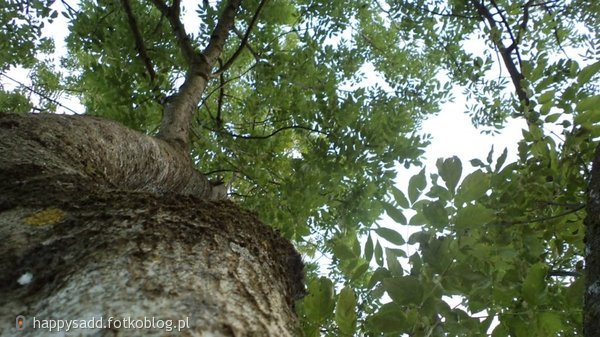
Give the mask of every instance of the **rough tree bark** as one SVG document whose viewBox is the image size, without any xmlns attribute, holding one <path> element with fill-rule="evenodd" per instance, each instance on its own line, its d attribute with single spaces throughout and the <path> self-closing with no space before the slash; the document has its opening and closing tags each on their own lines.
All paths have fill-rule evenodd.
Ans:
<svg viewBox="0 0 600 337">
<path fill-rule="evenodd" d="M 222 52 L 241 0 L 227 0 L 206 48 L 201 52 L 197 51 L 180 20 L 180 1 L 175 0 L 170 7 L 162 0 L 151 1 L 168 20 L 188 67 L 185 81 L 176 95 L 167 100 L 158 138 L 148 137 L 103 119 L 76 116 L 0 114 L 0 272 L 0 336 L 17 336 L 17 315 L 25 318 L 25 330 L 18 333 L 24 336 L 55 336 L 49 326 L 64 324 L 60 333 L 72 336 L 292 336 L 298 333 L 298 325 L 293 308 L 294 300 L 304 294 L 302 261 L 292 245 L 249 213 L 224 200 L 215 200 L 215 190 L 205 177 L 195 170 L 189 157 L 189 135 L 192 119 L 208 82 L 234 62 L 239 50 L 215 73 L 211 73 Z M 152 79 L 154 71 L 128 0 L 122 0 L 123 6 L 139 52 Z M 266 0 L 262 0 L 238 49 L 243 46 Z M 169 322 L 186 324 L 176 333 L 163 325 Z M 90 329 L 72 329 L 75 322 L 79 325 L 99 324 Z M 147 328 L 142 330 L 126 329 L 133 323 Z M 147 326 L 154 321 L 156 330 Z M 36 320 L 40 329 L 33 329 Z"/>
<path fill-rule="evenodd" d="M 57 336 L 46 329 L 32 329 L 34 316 L 40 324 L 49 319 L 84 320 L 102 317 L 106 329 L 70 329 L 68 336 L 294 336 L 298 328 L 292 302 L 303 292 L 301 259 L 292 246 L 269 227 L 262 224 L 250 213 L 240 209 L 228 201 L 208 199 L 207 181 L 193 171 L 186 156 L 165 142 L 142 135 L 111 122 L 89 117 L 46 115 L 25 116 L 2 114 L 0 118 L 0 287 L 0 336 L 16 336 L 15 316 L 22 315 L 26 318 L 24 336 Z M 156 329 L 133 330 L 106 326 L 111 316 L 113 320 L 124 319 L 186 320 L 190 325 L 179 332 Z"/>
<path fill-rule="evenodd" d="M 596 149 L 591 172 L 591 179 L 588 190 L 587 211 L 587 215 L 585 221 L 586 232 L 585 237 L 585 281 L 584 322 L 584 336 L 597 336 L 600 332 L 600 143 Z"/>
</svg>

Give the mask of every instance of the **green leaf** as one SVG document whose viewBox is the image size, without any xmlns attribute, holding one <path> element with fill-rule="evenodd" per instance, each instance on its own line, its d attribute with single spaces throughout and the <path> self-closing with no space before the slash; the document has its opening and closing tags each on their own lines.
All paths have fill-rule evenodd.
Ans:
<svg viewBox="0 0 600 337">
<path fill-rule="evenodd" d="M 407 221 L 405 217 L 401 211 L 390 204 L 386 202 L 383 202 L 382 204 L 386 212 L 394 221 L 403 225 L 407 225 Z"/>
<path fill-rule="evenodd" d="M 487 208 L 479 203 L 475 205 L 469 205 L 465 207 L 458 210 L 456 215 L 454 218 L 454 222 L 457 229 L 463 229 L 486 224 L 495 219 L 495 211 Z"/>
<path fill-rule="evenodd" d="M 563 326 L 561 317 L 558 313 L 554 312 L 541 312 L 538 317 L 538 329 L 543 332 L 547 336 L 557 336 L 559 332 L 563 329 Z"/>
<path fill-rule="evenodd" d="M 587 97 L 583 99 L 577 104 L 575 109 L 579 112 L 592 111 L 596 114 L 600 109 L 600 95 L 594 95 L 596 96 Z"/>
<path fill-rule="evenodd" d="M 337 303 L 335 310 L 335 320 L 342 335 L 345 336 L 351 336 L 355 332 L 356 324 L 356 299 L 353 290 L 348 285 L 341 290 Z"/>
<path fill-rule="evenodd" d="M 540 95 L 538 102 L 539 104 L 543 104 L 549 102 L 553 99 L 555 94 L 555 90 L 550 90 Z"/>
<path fill-rule="evenodd" d="M 389 248 L 385 248 L 386 257 L 386 261 L 387 267 L 391 274 L 397 276 L 402 276 L 403 274 L 403 269 L 399 261 L 398 260 L 398 256 L 394 250 Z"/>
<path fill-rule="evenodd" d="M 357 255 L 349 244 L 345 242 L 341 239 L 334 239 L 332 245 L 332 249 L 335 257 L 336 257 L 342 260 L 347 259 L 352 259 L 357 257 Z"/>
<path fill-rule="evenodd" d="M 379 236 L 396 245 L 401 245 L 405 244 L 405 241 L 400 233 L 392 229 L 383 227 L 378 228 L 374 230 Z"/>
<path fill-rule="evenodd" d="M 585 111 L 578 114 L 574 119 L 575 123 L 579 125 L 591 124 L 600 122 L 600 113 L 598 113 L 600 110 L 590 110 L 592 109 Z"/>
<path fill-rule="evenodd" d="M 376 264 L 382 267 L 383 267 L 384 263 L 383 253 L 383 249 L 378 240 L 376 243 L 374 252 Z"/>
<path fill-rule="evenodd" d="M 367 285 L 367 289 L 372 289 L 376 284 L 380 282 L 384 279 L 388 277 L 391 277 L 391 274 L 388 269 L 382 267 L 378 267 L 373 273 Z"/>
<path fill-rule="evenodd" d="M 409 198 L 412 204 L 417 200 L 426 186 L 426 182 L 425 169 L 423 168 L 419 173 L 411 177 L 409 181 L 408 191 Z"/>
<path fill-rule="evenodd" d="M 494 149 L 493 144 L 486 158 L 487 163 L 490 164 L 492 163 L 493 157 L 493 155 Z"/>
<path fill-rule="evenodd" d="M 579 277 L 567 288 L 566 295 L 567 303 L 570 307 L 575 308 L 580 308 L 583 304 L 585 284 L 585 281 L 583 277 Z"/>
<path fill-rule="evenodd" d="M 304 298 L 303 302 L 305 309 L 307 318 L 316 323 L 324 322 L 333 313 L 334 305 L 335 307 L 333 282 L 329 279 L 325 277 L 321 277 L 311 281 L 308 286 L 308 295 Z"/>
<path fill-rule="evenodd" d="M 600 71 L 600 61 L 598 61 L 585 67 L 579 72 L 578 77 L 578 81 L 579 85 L 583 85 L 589 81 L 592 77 L 593 76 Z"/>
<path fill-rule="evenodd" d="M 500 156 L 501 157 L 498 157 L 494 170 L 494 172 L 498 173 L 502 167 L 507 157 L 508 152 L 506 146 L 505 148 Z"/>
<path fill-rule="evenodd" d="M 367 325 L 369 329 L 381 333 L 397 333 L 408 332 L 412 325 L 407 319 L 403 311 L 401 306 L 395 303 L 387 303 L 382 306 L 377 313 L 374 314 L 367 319 Z"/>
<path fill-rule="evenodd" d="M 371 260 L 373 256 L 373 241 L 371 235 L 369 234 L 366 241 L 364 249 L 364 256 L 367 261 L 371 261 Z"/>
<path fill-rule="evenodd" d="M 384 279 L 383 284 L 384 288 L 392 300 L 396 303 L 403 305 L 408 305 L 410 304 L 419 305 L 423 299 L 423 286 L 421 281 L 415 276 L 405 276 L 403 277 L 395 277 Z"/>
<path fill-rule="evenodd" d="M 440 175 L 444 181 L 449 191 L 454 195 L 456 187 L 460 178 L 462 174 L 462 164 L 460 160 L 457 156 L 453 156 L 442 161 L 441 158 L 437 160 L 436 164 L 438 171 Z"/>
<path fill-rule="evenodd" d="M 546 285 L 545 279 L 548 271 L 548 267 L 544 262 L 540 262 L 530 266 L 525 279 L 522 286 L 522 296 L 528 303 L 533 304 L 537 304 L 539 301 L 545 289 Z"/>
<path fill-rule="evenodd" d="M 458 190 L 456 198 L 457 202 L 460 204 L 474 200 L 478 199 L 482 196 L 488 191 L 489 187 L 490 179 L 489 175 L 485 173 L 480 170 L 477 170 L 465 177 Z"/>
<path fill-rule="evenodd" d="M 438 228 L 442 228 L 448 224 L 448 215 L 443 203 L 439 201 L 435 201 L 428 204 L 423 207 L 423 214 L 428 221 L 429 221 L 431 225 Z"/>
<path fill-rule="evenodd" d="M 409 202 L 403 192 L 394 186 L 391 187 L 393 197 L 395 201 L 400 207 L 405 208 L 409 208 L 410 206 Z"/>
</svg>

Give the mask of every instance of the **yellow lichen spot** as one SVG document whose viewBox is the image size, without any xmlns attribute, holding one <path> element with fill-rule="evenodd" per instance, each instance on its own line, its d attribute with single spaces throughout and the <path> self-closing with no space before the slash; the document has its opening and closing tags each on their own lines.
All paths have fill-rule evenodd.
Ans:
<svg viewBox="0 0 600 337">
<path fill-rule="evenodd" d="M 37 212 L 25 218 L 24 222 L 29 225 L 46 226 L 55 224 L 61 221 L 65 216 L 65 212 L 60 209 L 56 208 L 47 208 L 47 209 Z"/>
</svg>

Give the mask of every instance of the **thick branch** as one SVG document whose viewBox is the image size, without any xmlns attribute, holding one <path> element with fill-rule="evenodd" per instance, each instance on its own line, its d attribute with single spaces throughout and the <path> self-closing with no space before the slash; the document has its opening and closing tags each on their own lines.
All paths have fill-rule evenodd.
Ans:
<svg viewBox="0 0 600 337">
<path fill-rule="evenodd" d="M 241 0 L 229 0 L 226 5 L 222 13 L 216 26 L 211 35 L 209 44 L 202 53 L 205 58 L 207 63 L 211 65 L 215 64 L 222 53 L 225 43 L 230 31 L 234 24 L 235 15 L 240 5 Z"/>
<path fill-rule="evenodd" d="M 2 156 L 0 163 L 0 175 L 4 177 L 12 177 L 17 184 L 36 184 L 26 176 L 30 172 L 43 172 L 44 177 L 55 177 L 56 185 L 67 184 L 74 180 L 87 180 L 99 189 L 110 190 L 145 191 L 163 194 L 182 194 L 208 198 L 211 194 L 211 187 L 207 179 L 200 173 L 195 170 L 187 154 L 158 139 L 150 137 L 129 129 L 115 122 L 93 117 L 46 114 L 19 116 L 11 114 L 0 114 L 0 152 Z M 0 195 L 10 199 L 10 194 L 19 192 L 18 186 L 4 186 L 9 189 L 0 191 Z"/>
<path fill-rule="evenodd" d="M 153 68 L 151 60 L 147 52 L 143 39 L 142 35 L 138 27 L 137 22 L 132 10 L 129 0 L 122 0 L 122 4 L 126 13 L 129 25 L 131 30 L 134 37 L 136 48 L 141 58 L 144 63 L 150 77 L 150 82 L 155 82 L 156 74 Z"/>
<path fill-rule="evenodd" d="M 178 93 L 166 104 L 158 136 L 184 151 L 188 150 L 191 121 L 210 78 L 211 69 L 218 59 L 222 51 L 230 30 L 234 23 L 235 15 L 240 4 L 241 0 L 231 0 L 227 3 L 213 32 L 208 46 L 202 54 L 195 52 L 188 36 L 179 18 L 179 1 L 174 1 L 173 7 L 167 7 L 162 0 L 152 0 L 157 7 L 168 19 L 171 25 L 172 29 L 189 64 L 189 68 L 186 74 L 186 78 Z"/>
</svg>

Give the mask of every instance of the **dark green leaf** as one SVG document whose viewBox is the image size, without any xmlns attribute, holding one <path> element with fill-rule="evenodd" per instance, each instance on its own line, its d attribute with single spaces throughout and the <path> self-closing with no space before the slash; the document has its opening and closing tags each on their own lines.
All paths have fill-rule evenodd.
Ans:
<svg viewBox="0 0 600 337">
<path fill-rule="evenodd" d="M 506 160 L 508 152 L 506 147 L 500 156 L 497 160 L 495 167 L 494 172 L 499 172 L 502 167 L 502 166 Z"/>
<path fill-rule="evenodd" d="M 367 261 L 371 261 L 371 260 L 373 256 L 373 243 L 371 235 L 369 234 L 366 241 L 364 251 L 364 256 Z"/>
<path fill-rule="evenodd" d="M 448 215 L 446 210 L 442 202 L 436 201 L 428 204 L 423 207 L 423 215 L 429 222 L 432 226 L 440 228 L 446 226 L 448 223 Z"/>
<path fill-rule="evenodd" d="M 426 183 L 425 169 L 422 169 L 419 173 L 411 177 L 409 181 L 408 192 L 409 198 L 412 203 L 416 202 L 423 190 L 426 186 L 427 181 Z"/>
<path fill-rule="evenodd" d="M 403 305 L 408 305 L 410 304 L 419 305 L 423 299 L 423 286 L 421 281 L 415 276 L 405 276 L 403 277 L 398 277 L 388 278 L 383 280 L 383 285 L 390 298 L 396 303 Z"/>
<path fill-rule="evenodd" d="M 462 174 L 462 164 L 459 158 L 455 156 L 442 160 L 441 158 L 437 160 L 436 165 L 439 173 L 442 178 L 446 184 L 447 187 L 453 195 L 455 193 L 455 189 Z"/>
<path fill-rule="evenodd" d="M 393 197 L 395 201 L 400 207 L 404 208 L 408 208 L 411 206 L 410 205 L 404 193 L 400 190 L 394 186 L 391 187 Z"/>
<path fill-rule="evenodd" d="M 407 224 L 407 221 L 403 214 L 400 210 L 396 208 L 392 205 L 386 202 L 382 202 L 383 206 L 388 216 L 398 223 L 405 225 Z"/>
<path fill-rule="evenodd" d="M 395 303 L 389 303 L 384 305 L 383 305 L 381 309 L 367 319 L 367 326 L 374 331 L 382 333 L 396 333 L 407 332 L 413 327 L 408 321 L 402 309 L 402 307 Z"/>
<path fill-rule="evenodd" d="M 380 228 L 375 229 L 375 232 L 380 236 L 390 242 L 397 245 L 401 245 L 405 244 L 405 240 L 403 238 L 401 234 L 394 230 L 389 228 L 382 227 Z"/>
<path fill-rule="evenodd" d="M 389 248 L 385 248 L 386 258 L 387 269 L 389 270 L 392 275 L 398 276 L 402 276 L 403 274 L 403 269 L 399 261 L 398 260 L 398 254 L 393 250 Z"/>
</svg>

